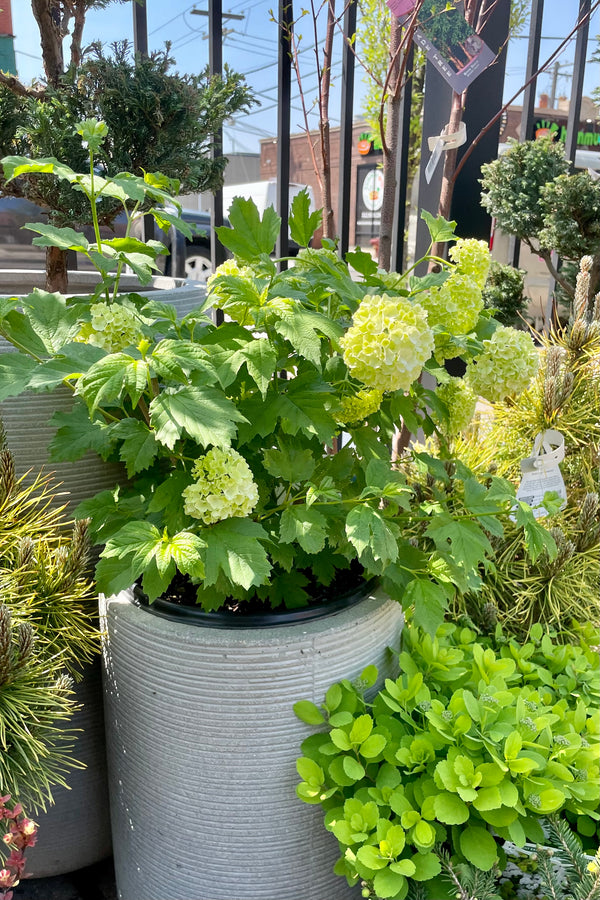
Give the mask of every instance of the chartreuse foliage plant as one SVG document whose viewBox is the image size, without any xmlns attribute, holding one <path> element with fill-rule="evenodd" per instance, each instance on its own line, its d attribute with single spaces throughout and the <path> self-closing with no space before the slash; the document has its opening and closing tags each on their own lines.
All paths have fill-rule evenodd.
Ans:
<svg viewBox="0 0 600 900">
<path fill-rule="evenodd" d="M 571 815 L 592 832 L 599 818 L 600 663 L 596 654 L 583 639 L 579 645 L 562 645 L 536 627 L 525 645 L 505 638 L 499 628 L 493 639 L 478 640 L 474 631 L 445 623 L 434 638 L 411 625 L 404 630 L 399 678 L 386 680 L 384 688 L 368 701 L 364 692 L 376 682 L 376 668 L 365 669 L 359 684 L 343 681 L 330 687 L 320 708 L 306 700 L 295 705 L 297 716 L 320 730 L 304 741 L 297 769 L 302 780 L 296 791 L 302 801 L 323 806 L 325 827 L 338 839 L 341 854 L 334 870 L 352 883 L 365 882 L 365 895 L 400 900 L 407 896 L 410 884 L 423 883 L 425 897 L 445 897 L 441 874 L 449 865 L 467 864 L 485 873 L 505 864 L 501 843 L 507 839 L 522 847 L 526 841 L 543 842 L 542 817 Z"/>
<path fill-rule="evenodd" d="M 499 478 L 480 483 L 464 465 L 454 468 L 451 478 L 441 462 L 423 453 L 417 462 L 434 482 L 445 481 L 454 487 L 430 503 L 389 460 L 394 426 L 402 418 L 413 432 L 422 427 L 429 435 L 450 416 L 448 405 L 418 380 L 425 369 L 442 384 L 449 379 L 440 362 L 460 354 L 480 384 L 513 393 L 527 386 L 537 353 L 530 336 L 502 329 L 483 308 L 481 292 L 490 259 L 485 243 L 460 240 L 441 272 L 423 277 L 380 272 L 369 254 L 356 251 L 339 260 L 332 244 L 319 251 L 308 248 L 321 216 L 310 212 L 307 195 L 297 197 L 289 220 L 293 239 L 302 247 L 294 266 L 279 273 L 271 255 L 281 222 L 271 207 L 261 219 L 251 201 L 237 200 L 230 213 L 231 228 L 219 228 L 219 238 L 234 257 L 213 275 L 205 305 L 181 319 L 170 306 L 133 295 L 116 295 L 119 273 L 126 262 L 148 277 L 162 245 L 99 240 L 93 246 L 69 229 L 38 227 L 40 244 L 56 242 L 84 251 L 103 274 L 103 285 L 93 303 L 41 292 L 0 301 L 0 332 L 19 351 L 0 358 L 1 396 L 68 385 L 74 394 L 73 412 L 56 414 L 55 458 L 73 460 L 89 450 L 124 463 L 130 481 L 85 503 L 79 511 L 90 518 L 92 534 L 104 547 L 96 574 L 99 589 L 110 594 L 140 580 L 151 601 L 183 580 L 205 609 L 219 608 L 229 600 L 296 607 L 315 601 L 338 576 L 381 575 L 391 596 L 415 607 L 415 620 L 434 632 L 456 587 L 477 591 L 491 548 L 489 535 L 503 533 L 503 519 L 514 503 L 513 487 Z M 141 204 L 164 196 L 160 176 L 103 178 L 75 175 L 55 161 L 25 161 L 5 160 L 9 175 L 54 173 L 83 190 L 96 205 L 106 194 Z M 453 239 L 453 225 L 425 214 L 433 242 Z M 105 138 L 103 123 L 86 122 L 79 128 L 91 151 Z M 522 508 L 519 522 L 533 551 L 539 529 L 530 510 Z M 500 375 L 490 381 L 489 361 L 501 346 Z M 223 309 L 224 321 L 213 323 L 209 307 Z M 410 541 L 415 529 L 421 529 L 422 550 Z M 159 222 L 174 223 L 173 217 L 153 209 Z"/>
</svg>

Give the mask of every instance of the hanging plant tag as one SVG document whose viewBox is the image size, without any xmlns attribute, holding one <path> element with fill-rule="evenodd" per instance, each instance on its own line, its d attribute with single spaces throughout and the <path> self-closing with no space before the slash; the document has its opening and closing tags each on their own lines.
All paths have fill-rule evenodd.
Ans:
<svg viewBox="0 0 600 900">
<path fill-rule="evenodd" d="M 451 134 L 448 133 L 449 129 L 449 125 L 445 125 L 439 136 L 433 136 L 428 138 L 428 144 L 429 148 L 432 152 L 425 171 L 426 183 L 430 183 L 443 151 L 458 147 L 465 143 L 467 138 L 465 122 L 461 122 L 457 131 Z"/>
<path fill-rule="evenodd" d="M 567 496 L 566 489 L 559 464 L 564 458 L 565 453 L 564 444 L 564 436 L 557 431 L 551 429 L 537 435 L 531 456 L 521 461 L 522 478 L 516 496 L 518 501 L 525 502 L 533 508 L 534 515 L 537 519 L 548 514 L 542 504 L 544 496 L 547 492 L 556 492 L 563 500 L 562 509 L 566 504 Z"/>
</svg>

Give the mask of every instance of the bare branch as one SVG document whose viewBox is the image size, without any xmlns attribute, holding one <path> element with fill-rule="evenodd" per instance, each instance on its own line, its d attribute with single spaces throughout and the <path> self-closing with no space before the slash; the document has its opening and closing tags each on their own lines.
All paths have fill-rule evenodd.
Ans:
<svg viewBox="0 0 600 900">
<path fill-rule="evenodd" d="M 86 12 L 86 0 L 75 0 L 73 16 L 74 16 L 74 23 L 71 41 L 70 56 L 71 66 L 76 67 L 80 64 L 82 57 L 82 43 Z"/>
<path fill-rule="evenodd" d="M 46 92 L 44 88 L 32 87 L 28 87 L 24 85 L 14 76 L 0 71 L 0 84 L 4 85 L 12 91 L 16 96 L 31 97 L 40 100 L 44 99 Z"/>
</svg>

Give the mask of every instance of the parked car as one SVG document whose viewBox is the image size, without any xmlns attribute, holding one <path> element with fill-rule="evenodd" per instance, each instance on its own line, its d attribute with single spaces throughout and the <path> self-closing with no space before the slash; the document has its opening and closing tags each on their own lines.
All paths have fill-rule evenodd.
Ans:
<svg viewBox="0 0 600 900">
<path fill-rule="evenodd" d="M 28 200 L 0 195 L 0 269 L 43 269 L 45 265 L 45 250 L 33 244 L 35 233 L 22 227 L 29 222 L 47 222 L 47 212 Z M 171 251 L 173 243 L 177 241 L 175 254 L 163 257 L 164 273 L 204 282 L 212 270 L 211 261 L 211 243 L 212 233 L 210 213 L 197 210 L 184 209 L 182 213 L 184 220 L 190 224 L 195 232 L 191 241 L 180 235 L 174 235 L 174 228 L 166 237 L 157 230 L 155 236 L 166 244 Z M 123 235 L 124 219 L 117 217 L 113 227 L 101 229 L 107 238 L 112 234 Z M 91 267 L 85 257 L 78 256 L 77 267 L 83 269 Z M 91 229 L 86 227 L 84 231 L 92 241 Z M 173 267 L 175 261 L 175 271 L 171 271 Z"/>
</svg>

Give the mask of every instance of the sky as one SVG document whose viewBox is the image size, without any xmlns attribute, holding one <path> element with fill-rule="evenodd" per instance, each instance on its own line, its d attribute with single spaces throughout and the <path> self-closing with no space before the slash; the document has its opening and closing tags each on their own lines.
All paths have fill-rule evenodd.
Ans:
<svg viewBox="0 0 600 900">
<path fill-rule="evenodd" d="M 224 152 L 259 152 L 259 139 L 275 135 L 277 124 L 277 25 L 271 19 L 272 0 L 223 0 L 225 38 L 223 54 L 225 62 L 245 77 L 262 104 L 225 125 Z M 164 49 L 165 41 L 170 41 L 177 72 L 195 74 L 208 64 L 207 17 L 193 13 L 194 9 L 207 10 L 207 0 L 168 0 L 146 0 L 150 49 Z M 19 77 L 27 84 L 42 73 L 38 27 L 32 15 L 30 0 L 12 0 L 16 58 Z M 133 16 L 130 2 L 112 5 L 107 9 L 88 13 L 83 43 L 99 40 L 106 44 L 123 39 L 133 40 Z M 540 60 L 544 62 L 575 25 L 580 0 L 550 0 L 545 4 Z M 506 101 L 523 85 L 527 50 L 527 29 L 521 38 L 512 40 L 509 46 L 505 87 Z M 313 96 L 316 83 L 314 52 L 310 44 L 310 16 L 306 16 L 296 30 L 302 34 L 301 51 L 305 72 L 303 79 L 306 95 Z M 558 58 L 560 65 L 556 94 L 569 96 L 575 44 L 573 39 Z M 587 62 L 583 92 L 587 94 L 600 85 L 600 62 Z M 292 132 L 302 131 L 303 119 L 297 88 L 294 82 L 291 118 Z M 596 9 L 592 16 L 587 58 L 593 53 L 600 30 L 600 10 Z M 339 92 L 334 89 L 330 113 L 331 125 L 339 124 Z M 550 71 L 538 79 L 538 93 L 550 93 L 552 76 Z M 355 109 L 355 117 L 360 114 L 361 74 L 358 70 Z M 338 90 L 341 65 L 338 51 L 332 67 Z M 312 128 L 318 122 L 314 112 L 310 120 Z M 227 12 L 244 18 L 226 19 Z"/>
</svg>

